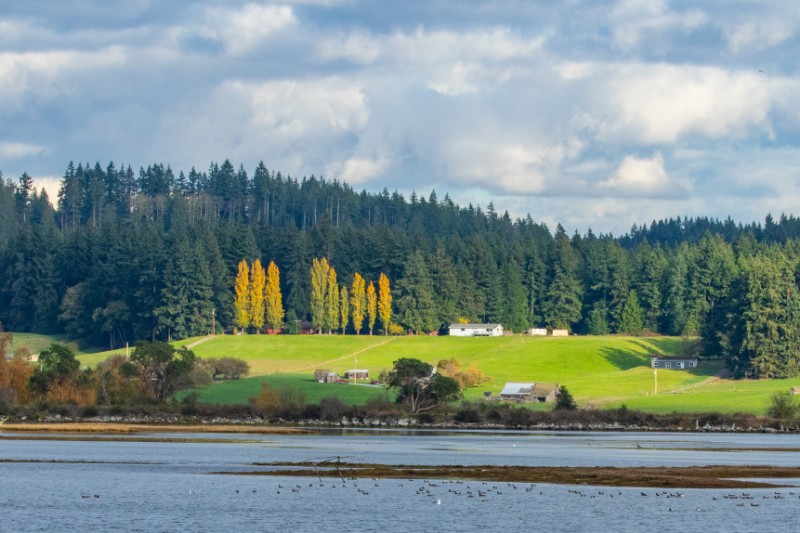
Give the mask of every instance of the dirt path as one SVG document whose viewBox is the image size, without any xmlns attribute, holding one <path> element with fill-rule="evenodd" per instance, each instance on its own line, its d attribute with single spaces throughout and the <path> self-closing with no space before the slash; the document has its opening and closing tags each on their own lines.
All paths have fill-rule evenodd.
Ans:
<svg viewBox="0 0 800 533">
<path fill-rule="evenodd" d="M 353 352 L 343 356 L 306 366 L 295 369 L 291 371 L 301 371 L 319 368 L 335 363 L 353 359 L 362 353 L 387 344 L 398 338 L 396 337 L 388 337 L 383 341 L 378 343 Z"/>
<path fill-rule="evenodd" d="M 204 337 L 186 345 L 187 348 L 190 349 L 194 348 L 194 347 L 215 337 L 214 335 L 209 335 L 205 337 Z"/>
<path fill-rule="evenodd" d="M 700 382 L 692 384 L 686 385 L 667 391 L 668 394 L 679 393 L 684 392 L 688 390 L 706 385 L 712 383 L 721 379 L 728 376 L 728 369 L 722 369 L 716 374 Z"/>
</svg>

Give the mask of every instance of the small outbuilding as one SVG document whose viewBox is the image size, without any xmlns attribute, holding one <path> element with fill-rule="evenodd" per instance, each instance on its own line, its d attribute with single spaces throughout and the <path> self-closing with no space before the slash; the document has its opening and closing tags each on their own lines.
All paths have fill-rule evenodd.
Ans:
<svg viewBox="0 0 800 533">
<path fill-rule="evenodd" d="M 521 403 L 531 402 L 533 397 L 532 394 L 535 383 L 529 383 L 507 382 L 502 390 L 500 394 L 500 399 L 504 401 L 511 401 Z"/>
<path fill-rule="evenodd" d="M 546 336 L 548 332 L 546 328 L 530 328 L 529 330 L 529 334 L 533 336 Z"/>
<path fill-rule="evenodd" d="M 345 379 L 369 379 L 369 370 L 365 369 L 352 369 L 346 371 L 345 375 Z"/>
<path fill-rule="evenodd" d="M 536 401 L 544 403 L 548 402 L 552 402 L 557 399 L 559 387 L 557 383 L 541 383 L 537 382 L 533 389 L 532 394 Z"/>
<path fill-rule="evenodd" d="M 552 336 L 557 337 L 564 337 L 569 336 L 569 330 L 565 329 L 553 329 L 552 332 Z"/>
<path fill-rule="evenodd" d="M 529 383 L 507 382 L 500 394 L 500 400 L 521 403 L 551 402 L 556 400 L 558 393 L 558 383 L 541 383 L 533 382 Z"/>
<path fill-rule="evenodd" d="M 699 364 L 699 360 L 697 357 L 685 356 L 666 356 L 655 354 L 650 356 L 650 366 L 655 369 L 659 368 L 676 370 L 674 369 L 688 369 L 697 368 Z"/>
<path fill-rule="evenodd" d="M 335 372 L 328 369 L 317 369 L 314 373 L 314 381 L 321 383 L 337 383 L 339 380 L 339 375 Z"/>
<path fill-rule="evenodd" d="M 500 324 L 451 324 L 448 329 L 450 336 L 462 336 L 466 337 L 473 336 L 503 336 L 503 326 Z"/>
</svg>

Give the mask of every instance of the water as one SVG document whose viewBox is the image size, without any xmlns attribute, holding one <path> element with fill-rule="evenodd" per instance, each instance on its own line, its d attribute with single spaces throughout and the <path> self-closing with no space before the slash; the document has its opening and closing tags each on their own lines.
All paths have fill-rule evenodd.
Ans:
<svg viewBox="0 0 800 533">
<path fill-rule="evenodd" d="M 790 531 L 800 507 L 800 488 L 747 490 L 751 499 L 742 499 L 743 490 L 662 490 L 556 485 L 465 482 L 460 484 L 439 480 L 362 480 L 343 482 L 337 479 L 220 475 L 211 472 L 256 471 L 255 462 L 316 460 L 337 455 L 348 461 L 402 464 L 494 464 L 540 466 L 679 466 L 713 464 L 798 465 L 800 453 L 770 449 L 800 447 L 800 437 L 783 435 L 576 433 L 531 433 L 343 432 L 304 436 L 225 435 L 225 442 L 204 442 L 210 435 L 141 435 L 138 442 L 0 439 L 0 460 L 24 461 L 0 463 L 1 531 L 413 531 L 646 531 Z M 147 442 L 148 437 L 197 439 L 186 443 Z"/>
</svg>

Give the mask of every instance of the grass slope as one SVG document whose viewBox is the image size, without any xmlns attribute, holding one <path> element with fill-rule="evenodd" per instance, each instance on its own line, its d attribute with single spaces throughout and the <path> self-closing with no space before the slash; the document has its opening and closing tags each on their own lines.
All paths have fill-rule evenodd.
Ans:
<svg viewBox="0 0 800 533">
<path fill-rule="evenodd" d="M 198 343 L 192 348 L 199 357 L 240 357 L 248 362 L 255 377 L 216 385 L 198 391 L 200 400 L 216 403 L 236 403 L 245 401 L 259 391 L 263 379 L 279 387 L 290 384 L 303 390 L 308 400 L 315 401 L 329 394 L 340 396 L 345 402 L 360 404 L 382 391 L 368 388 L 317 384 L 312 380 L 314 368 L 326 368 L 342 374 L 356 365 L 369 370 L 374 377 L 383 369 L 390 369 L 394 361 L 402 357 L 418 358 L 433 364 L 442 359 L 455 357 L 465 369 L 473 365 L 492 378 L 492 382 L 464 392 L 467 399 L 481 399 L 485 390 L 498 394 L 506 382 L 555 382 L 567 386 L 581 406 L 616 407 L 623 405 L 650 412 L 699 412 L 704 411 L 765 413 L 772 393 L 800 385 L 800 379 L 751 381 L 715 380 L 709 384 L 704 382 L 722 369 L 721 361 L 703 362 L 699 368 L 691 371 L 658 370 L 658 395 L 654 396 L 654 374 L 649 365 L 649 353 L 679 354 L 682 339 L 666 337 L 641 338 L 614 336 L 575 336 L 566 338 L 513 336 L 468 338 L 454 337 L 395 337 L 322 335 L 300 336 L 243 335 L 187 339 L 180 344 Z M 118 351 L 81 355 L 83 364 L 93 364 Z"/>
</svg>

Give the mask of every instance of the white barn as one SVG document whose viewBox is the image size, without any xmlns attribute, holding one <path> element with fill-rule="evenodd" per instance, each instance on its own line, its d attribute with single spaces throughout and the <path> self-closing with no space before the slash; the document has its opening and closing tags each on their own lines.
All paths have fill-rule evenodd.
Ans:
<svg viewBox="0 0 800 533">
<path fill-rule="evenodd" d="M 449 335 L 454 336 L 503 336 L 503 326 L 500 324 L 451 324 L 449 327 Z"/>
</svg>

